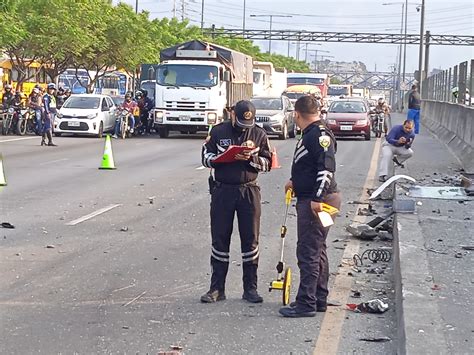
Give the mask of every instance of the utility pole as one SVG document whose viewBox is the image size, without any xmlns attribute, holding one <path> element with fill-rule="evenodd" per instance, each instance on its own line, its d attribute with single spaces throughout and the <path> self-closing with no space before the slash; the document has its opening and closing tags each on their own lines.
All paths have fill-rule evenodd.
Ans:
<svg viewBox="0 0 474 355">
<path fill-rule="evenodd" d="M 203 30 L 204 24 L 204 14 L 205 0 L 201 0 L 202 4 L 201 13 L 201 31 Z"/>
<path fill-rule="evenodd" d="M 181 16 L 181 20 L 184 21 L 185 19 L 185 0 L 182 0 L 181 5 L 181 12 L 182 12 Z"/>
<path fill-rule="evenodd" d="M 243 3 L 243 24 L 242 29 L 243 27 L 243 33 L 245 32 L 246 24 L 246 0 L 244 0 Z"/>
<path fill-rule="evenodd" d="M 422 83 L 425 77 L 424 73 L 423 72 L 423 57 L 424 29 L 424 24 L 425 4 L 425 0 L 422 0 L 421 7 L 421 13 L 420 30 L 420 34 L 419 55 L 419 73 L 420 77 L 419 84 L 419 92 L 421 97 L 423 97 L 422 94 Z"/>
<path fill-rule="evenodd" d="M 135 68 L 133 72 L 132 79 L 132 92 L 135 92 L 136 84 L 136 77 L 137 69 Z M 135 14 L 138 14 L 138 9 L 139 3 L 138 5 L 138 0 L 136 0 L 135 3 Z"/>
<path fill-rule="evenodd" d="M 177 13 L 177 11 L 176 0 L 173 0 L 173 17 L 175 20 Z"/>
<path fill-rule="evenodd" d="M 401 89 L 401 71 L 402 51 L 402 46 L 400 43 L 398 50 L 399 51 L 398 56 L 398 86 L 395 91 L 397 95 L 397 103 L 399 112 L 401 112 L 401 109 L 400 100 L 402 100 Z M 403 18 L 404 13 L 405 5 L 406 4 L 402 3 L 402 10 L 401 21 L 400 34 L 402 35 L 403 31 L 404 17 Z"/>
</svg>

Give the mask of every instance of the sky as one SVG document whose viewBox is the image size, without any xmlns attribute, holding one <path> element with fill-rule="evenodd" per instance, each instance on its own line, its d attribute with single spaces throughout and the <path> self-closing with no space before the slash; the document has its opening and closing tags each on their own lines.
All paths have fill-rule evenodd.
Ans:
<svg viewBox="0 0 474 355">
<path fill-rule="evenodd" d="M 204 18 L 205 28 L 214 24 L 218 27 L 237 29 L 242 28 L 245 1 L 245 29 L 269 29 L 270 23 L 268 16 L 251 17 L 251 15 L 280 15 L 292 17 L 274 17 L 272 28 L 280 30 L 293 30 L 345 32 L 400 33 L 402 16 L 402 4 L 405 0 L 184 0 L 184 16 L 194 25 L 200 26 L 202 3 L 204 1 Z M 425 0 L 425 31 L 429 30 L 433 34 L 445 34 L 474 35 L 474 0 Z M 321 54 L 331 56 L 330 60 L 351 62 L 356 61 L 364 62 L 369 70 L 388 71 L 398 60 L 398 45 L 375 44 L 324 43 L 320 45 L 310 44 L 308 48 L 327 51 Z M 474 58 L 474 48 L 466 46 L 434 46 L 430 47 L 430 68 L 445 69 Z M 138 0 L 138 9 L 148 11 L 151 18 L 173 17 L 173 3 L 176 3 L 178 19 L 182 17 L 182 0 Z M 416 11 L 422 0 L 410 0 L 408 4 L 407 34 L 420 34 L 420 12 Z M 418 56 L 419 46 L 407 44 L 406 71 L 411 73 L 418 68 Z M 272 43 L 272 52 L 288 55 L 288 41 L 274 41 Z M 254 41 L 264 51 L 268 51 L 268 41 Z M 296 57 L 296 44 L 290 44 L 290 55 Z M 121 0 L 134 6 L 137 0 Z M 300 59 L 305 58 L 303 49 L 300 53 Z"/>
</svg>

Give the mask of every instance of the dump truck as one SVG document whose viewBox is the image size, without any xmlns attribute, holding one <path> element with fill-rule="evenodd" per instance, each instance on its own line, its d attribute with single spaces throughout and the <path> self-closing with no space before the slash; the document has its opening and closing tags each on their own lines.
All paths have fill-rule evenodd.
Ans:
<svg viewBox="0 0 474 355">
<path fill-rule="evenodd" d="M 252 98 L 253 88 L 253 62 L 252 57 L 225 47 L 197 40 L 193 40 L 164 49 L 160 53 L 160 63 L 149 67 L 147 71 L 147 77 L 153 76 L 156 80 L 155 89 L 154 127 L 162 138 L 168 137 L 170 131 L 176 131 L 186 134 L 191 134 L 201 131 L 208 131 L 209 127 L 229 118 L 231 107 L 240 100 L 246 100 Z"/>
</svg>

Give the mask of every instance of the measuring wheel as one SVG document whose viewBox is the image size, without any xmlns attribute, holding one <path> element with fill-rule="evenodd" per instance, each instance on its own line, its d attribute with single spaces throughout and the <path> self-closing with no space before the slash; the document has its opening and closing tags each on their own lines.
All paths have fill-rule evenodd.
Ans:
<svg viewBox="0 0 474 355">
<path fill-rule="evenodd" d="M 283 283 L 282 297 L 283 305 L 287 306 L 290 302 L 291 284 L 291 269 L 289 266 L 287 269 L 286 267 Z"/>
</svg>

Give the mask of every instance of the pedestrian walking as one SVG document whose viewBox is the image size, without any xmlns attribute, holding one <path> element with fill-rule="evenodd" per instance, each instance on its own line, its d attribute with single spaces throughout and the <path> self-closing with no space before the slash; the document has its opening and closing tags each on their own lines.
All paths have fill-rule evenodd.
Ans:
<svg viewBox="0 0 474 355">
<path fill-rule="evenodd" d="M 243 276 L 243 299 L 252 303 L 259 303 L 264 301 L 257 291 L 257 273 L 259 257 L 259 241 L 261 206 L 260 188 L 257 182 L 258 173 L 270 171 L 272 157 L 267 136 L 263 129 L 255 125 L 255 106 L 249 101 L 239 101 L 231 114 L 232 120 L 221 123 L 213 127 L 202 149 L 202 165 L 214 169 L 214 178 L 210 175 L 211 209 L 211 234 L 212 242 L 210 262 L 212 270 L 210 290 L 201 297 L 201 302 L 208 303 L 225 300 L 225 282 L 229 266 L 231 237 L 233 228 L 234 215 L 237 214 L 241 245 Z M 214 162 L 219 155 L 234 145 L 248 147 L 243 152 L 235 155 L 231 162 L 223 163 Z"/>
<path fill-rule="evenodd" d="M 414 121 L 406 119 L 403 124 L 394 126 L 386 137 L 386 139 L 382 145 L 382 156 L 379 171 L 379 182 L 385 182 L 389 173 L 390 166 L 393 162 L 402 167 L 404 162 L 408 159 L 413 156 L 413 151 L 411 147 L 415 138 L 415 134 L 413 133 Z"/>
<path fill-rule="evenodd" d="M 341 201 L 335 178 L 336 162 L 335 163 L 336 141 L 333 135 L 320 118 L 320 105 L 316 98 L 309 96 L 305 96 L 298 99 L 295 104 L 295 122 L 302 131 L 302 138 L 298 141 L 294 154 L 290 180 L 285 187 L 285 191 L 291 188 L 297 199 L 297 257 L 300 274 L 300 282 L 295 302 L 286 307 L 281 308 L 279 313 L 285 317 L 313 317 L 318 312 L 325 312 L 327 307 L 329 268 L 326 246 L 326 240 L 330 227 L 324 227 L 318 215 L 322 210 L 322 203 L 326 203 L 339 209 Z"/>
<path fill-rule="evenodd" d="M 415 134 L 419 134 L 420 128 L 420 118 L 421 98 L 419 93 L 417 90 L 417 86 L 413 85 L 411 90 L 409 94 L 408 103 L 408 108 L 407 119 L 413 121 L 414 121 L 415 130 Z"/>
</svg>

